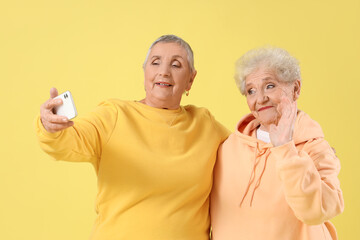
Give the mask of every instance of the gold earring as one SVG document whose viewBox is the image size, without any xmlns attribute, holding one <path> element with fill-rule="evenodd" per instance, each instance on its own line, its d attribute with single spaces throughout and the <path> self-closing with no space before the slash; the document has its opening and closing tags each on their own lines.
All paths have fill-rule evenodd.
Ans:
<svg viewBox="0 0 360 240">
<path fill-rule="evenodd" d="M 185 92 L 186 97 L 187 96 L 189 96 L 189 91 L 187 89 Z"/>
</svg>

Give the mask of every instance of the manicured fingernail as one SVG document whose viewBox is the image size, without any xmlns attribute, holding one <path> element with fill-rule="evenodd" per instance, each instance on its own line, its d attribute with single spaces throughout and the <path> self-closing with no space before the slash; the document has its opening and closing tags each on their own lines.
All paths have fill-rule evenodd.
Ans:
<svg viewBox="0 0 360 240">
<path fill-rule="evenodd" d="M 67 122 L 69 120 L 67 118 L 63 118 L 62 120 L 63 122 Z"/>
</svg>

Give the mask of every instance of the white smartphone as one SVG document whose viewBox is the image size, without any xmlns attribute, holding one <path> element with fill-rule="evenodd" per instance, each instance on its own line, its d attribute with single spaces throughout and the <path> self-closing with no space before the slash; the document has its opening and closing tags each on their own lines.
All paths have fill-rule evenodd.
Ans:
<svg viewBox="0 0 360 240">
<path fill-rule="evenodd" d="M 77 111 L 71 94 L 70 91 L 67 91 L 63 93 L 54 98 L 54 99 L 61 98 L 63 102 L 63 104 L 54 108 L 54 112 L 56 115 L 65 116 L 70 120 L 71 119 L 75 118 L 77 115 Z"/>
</svg>

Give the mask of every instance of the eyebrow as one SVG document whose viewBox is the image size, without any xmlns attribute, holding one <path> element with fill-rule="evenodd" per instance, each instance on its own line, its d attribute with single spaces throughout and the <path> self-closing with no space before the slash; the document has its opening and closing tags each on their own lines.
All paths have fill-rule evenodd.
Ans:
<svg viewBox="0 0 360 240">
<path fill-rule="evenodd" d="M 184 59 L 182 56 L 178 55 L 173 55 L 172 58 L 179 58 Z M 151 59 L 156 58 L 161 58 L 161 56 L 157 55 L 155 55 L 151 57 Z"/>
<path fill-rule="evenodd" d="M 271 77 L 266 77 L 262 79 L 263 82 L 269 80 L 273 80 L 273 78 Z M 251 85 L 252 84 L 246 84 L 245 87 L 247 87 Z"/>
<path fill-rule="evenodd" d="M 263 78 L 262 81 L 272 80 L 274 78 L 270 77 L 265 77 L 267 78 Z"/>
<path fill-rule="evenodd" d="M 182 58 L 183 60 L 183 57 L 179 55 L 174 55 L 173 58 Z"/>
</svg>

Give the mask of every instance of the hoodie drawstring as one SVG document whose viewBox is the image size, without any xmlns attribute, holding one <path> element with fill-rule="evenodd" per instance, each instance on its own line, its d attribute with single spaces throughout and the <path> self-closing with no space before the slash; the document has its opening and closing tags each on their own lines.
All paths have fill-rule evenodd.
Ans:
<svg viewBox="0 0 360 240">
<path fill-rule="evenodd" d="M 250 203 L 250 206 L 252 206 L 252 204 L 254 196 L 256 189 L 260 186 L 261 180 L 266 168 L 268 157 L 270 153 L 270 151 L 267 151 L 267 156 L 266 154 L 264 166 L 259 178 L 256 183 L 253 191 Z"/>
<path fill-rule="evenodd" d="M 255 174 L 256 168 L 258 164 L 261 161 L 257 161 L 257 152 L 258 148 L 256 145 L 255 150 L 255 158 L 252 172 L 251 173 L 251 174 L 247 187 L 245 191 L 245 193 L 240 203 L 239 207 L 241 207 L 242 204 L 245 199 L 246 195 L 247 196 L 249 189 L 255 178 Z"/>
<path fill-rule="evenodd" d="M 269 149 L 266 150 L 258 155 L 258 143 L 256 143 L 255 152 L 255 156 L 253 168 L 247 187 L 244 195 L 240 203 L 239 207 L 241 207 L 249 191 L 250 187 L 254 181 L 255 180 L 256 168 L 257 166 L 260 162 L 260 157 L 264 154 L 266 153 L 264 166 L 260 175 L 260 176 L 256 182 L 252 195 L 250 203 L 250 206 L 252 206 L 252 204 L 254 197 L 255 192 L 260 185 L 262 177 L 265 171 L 267 163 L 268 158 L 270 154 L 270 153 Z"/>
</svg>

